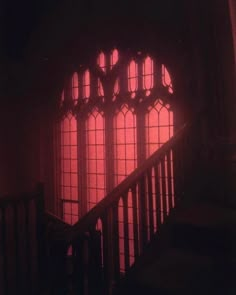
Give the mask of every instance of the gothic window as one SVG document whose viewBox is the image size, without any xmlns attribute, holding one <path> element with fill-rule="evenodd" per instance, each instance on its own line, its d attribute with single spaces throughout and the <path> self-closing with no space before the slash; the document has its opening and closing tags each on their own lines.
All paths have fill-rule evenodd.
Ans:
<svg viewBox="0 0 236 295">
<path fill-rule="evenodd" d="M 131 56 L 115 49 L 111 51 L 98 53 L 93 65 L 87 68 L 78 66 L 72 74 L 67 78 L 60 102 L 60 114 L 58 118 L 58 137 L 59 151 L 56 162 L 57 176 L 56 182 L 57 190 L 58 213 L 66 222 L 73 224 L 84 214 L 93 207 L 109 192 L 156 150 L 173 136 L 173 112 L 171 106 L 173 91 L 173 86 L 168 69 L 153 57 L 139 52 Z"/>
<path fill-rule="evenodd" d="M 85 190 L 87 197 L 87 209 L 89 210 L 93 207 L 103 198 L 106 193 L 105 188 L 105 154 L 104 131 L 104 118 L 102 114 L 95 108 L 88 116 L 85 123 L 86 153 L 86 175 L 87 173 L 86 182 L 86 186 Z"/>
<path fill-rule="evenodd" d="M 136 144 L 137 143 L 136 136 L 136 117 L 132 110 L 125 105 L 120 108 L 121 109 L 114 114 L 114 130 L 113 128 L 114 137 L 113 141 L 114 147 L 114 184 L 116 185 L 120 183 L 123 179 L 135 169 L 137 165 Z"/>
<path fill-rule="evenodd" d="M 61 120 L 60 129 L 60 164 L 60 192 L 62 204 L 63 216 L 65 221 L 69 223 L 73 223 L 77 221 L 77 217 L 79 213 L 78 202 L 78 182 L 77 149 L 77 126 L 75 117 L 70 113 Z"/>
</svg>

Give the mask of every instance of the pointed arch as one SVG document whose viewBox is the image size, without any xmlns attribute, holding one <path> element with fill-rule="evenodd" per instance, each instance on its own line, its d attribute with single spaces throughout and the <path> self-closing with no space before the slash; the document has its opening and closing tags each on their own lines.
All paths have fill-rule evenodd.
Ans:
<svg viewBox="0 0 236 295">
<path fill-rule="evenodd" d="M 136 168 L 137 164 L 137 150 L 136 119 L 136 115 L 132 111 L 127 105 L 123 105 L 116 113 L 114 117 L 114 166 L 115 166 L 114 177 L 115 185 L 119 184 L 124 178 Z"/>
</svg>

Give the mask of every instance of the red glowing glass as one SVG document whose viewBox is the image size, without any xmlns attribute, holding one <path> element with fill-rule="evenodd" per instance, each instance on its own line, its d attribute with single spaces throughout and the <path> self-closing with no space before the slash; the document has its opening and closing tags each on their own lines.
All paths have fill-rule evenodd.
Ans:
<svg viewBox="0 0 236 295">
<path fill-rule="evenodd" d="M 79 92 L 79 85 L 78 74 L 79 73 L 75 72 L 72 77 L 72 98 L 74 101 L 78 100 Z"/>
<path fill-rule="evenodd" d="M 116 79 L 114 86 L 114 94 L 117 95 L 118 94 L 120 90 L 119 79 Z"/>
<path fill-rule="evenodd" d="M 169 140 L 172 135 L 173 137 L 173 112 L 169 110 L 166 106 L 164 106 L 161 100 L 157 100 L 154 106 L 149 108 L 149 109 L 145 117 L 146 143 L 146 157 L 148 157 L 162 145 L 167 141 Z"/>
<path fill-rule="evenodd" d="M 104 95 L 104 91 L 103 86 L 100 79 L 98 77 L 98 95 L 103 97 Z"/>
<path fill-rule="evenodd" d="M 152 88 L 153 88 L 153 61 L 150 57 L 146 57 L 143 64 L 143 88 L 148 91 L 149 90 Z"/>
<path fill-rule="evenodd" d="M 117 62 L 118 62 L 119 57 L 119 53 L 117 49 L 114 49 L 111 54 L 110 57 L 110 68 L 112 69 Z"/>
<path fill-rule="evenodd" d="M 89 98 L 90 94 L 90 74 L 89 70 L 86 70 L 83 76 L 83 97 L 85 98 Z"/>
<path fill-rule="evenodd" d="M 137 63 L 133 60 L 132 60 L 129 65 L 128 68 L 128 91 L 134 94 L 135 90 L 136 92 L 138 88 L 138 82 L 137 67 Z"/>
<path fill-rule="evenodd" d="M 61 96 L 60 105 L 62 106 L 64 102 L 65 98 L 64 90 L 63 89 Z"/>
<path fill-rule="evenodd" d="M 63 218 L 72 224 L 78 220 L 78 204 L 70 203 L 70 200 L 77 201 L 78 199 L 78 176 L 77 143 L 77 122 L 74 116 L 70 113 L 61 121 L 60 130 L 60 135 L 61 139 L 60 150 L 61 177 L 60 178 L 60 194 L 63 201 Z"/>
<path fill-rule="evenodd" d="M 101 52 L 98 57 L 97 59 L 97 63 L 103 72 L 106 72 L 106 67 L 105 54 L 102 52 Z"/>
<path fill-rule="evenodd" d="M 60 171 L 59 176 L 61 205 L 63 210 L 63 217 L 66 222 L 72 224 L 78 220 L 80 214 L 86 213 L 80 212 L 79 193 L 86 201 L 86 209 L 90 210 L 112 189 L 128 176 L 137 166 L 138 161 L 143 160 L 148 157 L 173 136 L 173 112 L 168 104 L 164 104 L 160 97 L 156 99 L 150 95 L 154 86 L 154 71 L 155 67 L 153 59 L 148 55 L 139 65 L 133 58 L 125 67 L 127 80 L 123 81 L 119 73 L 123 72 L 123 67 L 118 68 L 119 53 L 117 49 L 113 49 L 108 57 L 102 51 L 97 58 L 97 64 L 104 73 L 94 71 L 91 79 L 89 70 L 79 73 L 74 73 L 71 77 L 71 96 L 65 98 L 63 92 L 61 98 L 61 106 L 66 98 L 76 101 L 81 96 L 87 104 L 78 117 L 81 134 L 77 132 L 77 118 L 72 113 L 73 108 L 64 118 L 61 122 L 60 131 Z M 124 249 L 124 229 L 125 225 L 124 216 L 124 205 L 128 201 L 128 212 L 129 250 L 129 264 L 134 263 L 134 251 L 133 214 L 132 208 L 135 201 L 135 207 L 140 206 L 138 201 L 140 188 L 136 188 L 136 202 L 130 191 L 126 200 L 120 200 L 119 207 L 119 239 L 121 272 L 125 270 Z M 171 152 L 171 167 L 167 166 L 169 162 L 165 157 L 163 166 L 158 166 L 158 173 L 161 177 L 165 178 L 168 171 L 172 179 L 168 186 L 166 179 L 160 182 L 160 196 L 172 195 L 172 205 L 174 193 L 173 156 Z M 143 110 L 142 117 L 144 121 L 141 127 L 137 123 L 140 113 L 136 111 L 136 104 L 134 100 L 137 90 L 141 89 L 146 103 L 151 102 Z M 163 211 L 166 204 L 168 214 L 170 204 L 169 200 L 161 200 L 160 208 L 156 208 L 155 196 L 157 188 L 153 184 L 151 200 L 153 204 L 147 204 L 147 211 L 153 210 L 153 216 L 157 216 L 157 211 Z M 173 91 L 171 78 L 166 67 L 161 66 L 162 84 L 171 94 Z M 128 85 L 129 96 L 123 95 L 126 91 L 122 88 L 124 84 Z M 104 105 L 104 88 L 110 96 Z M 154 219 L 153 227 L 157 230 L 159 226 L 158 221 Z M 77 144 L 77 137 L 82 143 L 81 150 Z M 152 169 L 150 177 L 154 178 L 156 170 Z M 91 97 L 91 89 L 95 90 L 95 97 Z M 99 221 L 96 227 L 102 230 L 102 225 Z M 151 228 L 151 221 L 147 221 L 147 226 Z M 146 234 L 151 237 L 150 228 Z M 112 68 L 117 65 L 117 72 Z M 82 81 L 79 86 L 79 76 Z M 160 212 L 162 221 L 164 215 Z M 141 52 L 137 58 L 141 59 Z M 78 183 L 78 179 L 85 180 Z"/>
<path fill-rule="evenodd" d="M 162 82 L 163 86 L 168 87 L 168 89 L 169 93 L 173 93 L 173 88 L 171 79 L 170 75 L 168 71 L 164 65 L 162 65 Z"/>
<path fill-rule="evenodd" d="M 114 150 L 115 172 L 114 170 L 115 178 L 115 185 L 119 184 L 123 179 L 135 169 L 137 164 L 136 129 L 136 117 L 130 109 L 125 105 L 124 105 L 114 118 Z"/>
<path fill-rule="evenodd" d="M 88 209 L 90 209 L 98 203 L 105 195 L 105 154 L 104 131 L 104 119 L 101 113 L 95 108 L 92 113 L 91 112 L 86 121 L 86 159 L 87 167 L 86 171 L 87 177 L 87 187 L 84 189 L 87 193 L 87 197 Z"/>
</svg>

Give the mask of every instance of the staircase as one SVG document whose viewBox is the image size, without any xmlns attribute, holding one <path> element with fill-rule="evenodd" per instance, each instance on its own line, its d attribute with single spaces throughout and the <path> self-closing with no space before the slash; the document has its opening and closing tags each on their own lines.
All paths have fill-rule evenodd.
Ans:
<svg viewBox="0 0 236 295">
<path fill-rule="evenodd" d="M 77 224 L 71 226 L 49 213 L 43 213 L 43 206 L 36 202 L 35 228 L 38 253 L 35 257 L 39 263 L 37 282 L 37 288 L 33 287 L 27 289 L 24 294 L 35 295 L 72 295 L 76 294 L 85 295 L 115 295 L 135 293 L 144 293 L 165 295 L 184 294 L 234 294 L 233 276 L 235 272 L 234 265 L 234 250 L 233 246 L 236 220 L 234 211 L 228 208 L 224 208 L 224 204 L 218 204 L 207 201 L 208 197 L 198 198 L 205 192 L 209 192 L 205 175 L 207 175 L 204 143 L 199 144 L 199 116 L 193 122 L 186 124 L 166 143 L 153 154 L 89 212 L 79 220 Z M 17 289 L 11 288 L 10 280 L 15 280 L 9 275 L 7 283 L 4 283 L 4 269 L 1 268 L 3 287 L 1 294 L 6 295 L 15 295 Z M 28 222 L 28 211 L 23 211 L 23 219 Z M 0 250 L 4 252 L 7 243 L 4 239 Z M 42 199 L 42 192 L 39 199 Z"/>
<path fill-rule="evenodd" d="M 222 207 L 209 202 L 200 202 L 177 207 L 178 208 L 166 222 L 159 233 L 148 247 L 145 252 L 136 262 L 120 285 L 117 294 L 158 294 L 162 295 L 193 294 L 235 294 L 236 290 L 235 276 L 236 272 L 235 264 L 236 260 L 235 252 L 234 248 L 236 240 L 236 210 Z"/>
</svg>

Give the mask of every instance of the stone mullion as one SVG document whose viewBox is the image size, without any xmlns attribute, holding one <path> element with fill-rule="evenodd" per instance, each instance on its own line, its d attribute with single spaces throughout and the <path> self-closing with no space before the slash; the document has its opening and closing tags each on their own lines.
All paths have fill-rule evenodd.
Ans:
<svg viewBox="0 0 236 295">
<path fill-rule="evenodd" d="M 104 109 L 105 131 L 105 166 L 106 172 L 105 170 L 106 180 L 106 193 L 110 192 L 114 187 L 114 122 L 113 117 L 114 119 L 114 114 L 113 110 L 112 103 L 113 88 L 114 82 L 109 75 L 104 80 L 104 85 L 103 83 L 105 102 Z M 108 57 L 107 59 L 107 65 L 108 63 Z"/>
<path fill-rule="evenodd" d="M 77 154 L 78 162 L 77 160 L 78 166 L 78 198 L 80 206 L 80 212 L 79 217 L 83 216 L 87 211 L 87 189 L 85 189 L 87 186 L 87 180 L 86 149 L 87 145 L 86 144 L 86 126 L 85 122 L 86 120 L 86 116 L 81 117 L 77 116 Z"/>
</svg>

